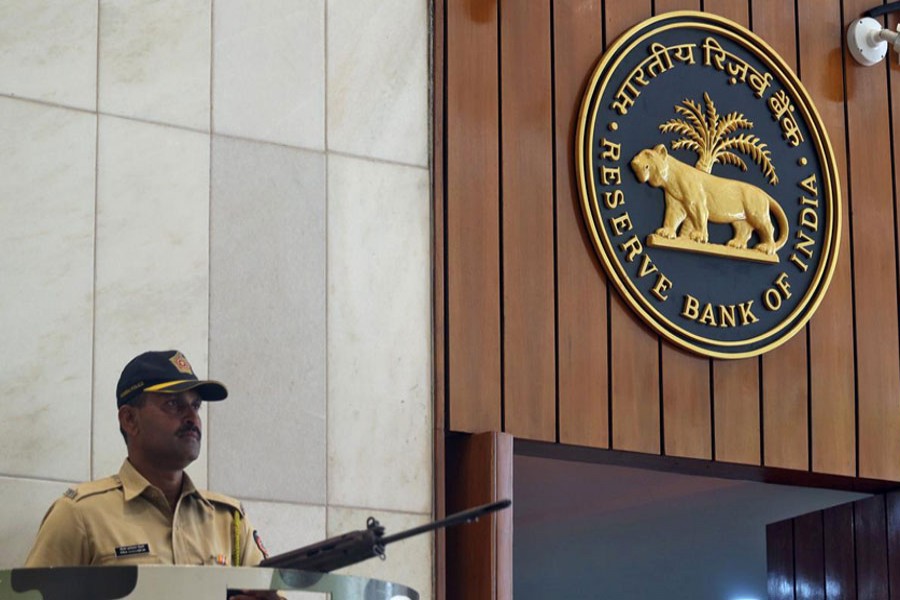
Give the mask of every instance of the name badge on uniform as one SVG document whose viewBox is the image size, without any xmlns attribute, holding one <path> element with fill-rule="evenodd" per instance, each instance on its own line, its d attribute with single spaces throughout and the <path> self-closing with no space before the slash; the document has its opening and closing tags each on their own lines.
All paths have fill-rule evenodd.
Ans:
<svg viewBox="0 0 900 600">
<path fill-rule="evenodd" d="M 149 554 L 149 544 L 143 543 L 145 544 L 139 544 L 116 547 L 115 552 L 117 557 L 124 557 L 143 554 Z"/>
</svg>

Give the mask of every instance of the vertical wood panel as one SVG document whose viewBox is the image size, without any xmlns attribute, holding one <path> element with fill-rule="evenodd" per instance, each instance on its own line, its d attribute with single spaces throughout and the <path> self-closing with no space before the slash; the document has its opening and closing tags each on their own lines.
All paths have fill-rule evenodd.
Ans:
<svg viewBox="0 0 900 600">
<path fill-rule="evenodd" d="M 754 358 L 734 361 L 713 361 L 714 450 L 714 458 L 718 461 L 751 464 L 759 464 L 761 460 L 760 435 L 759 421 L 760 417 L 759 359 Z M 718 14 L 749 28 L 749 8 L 747 2 L 731 0 L 705 0 L 704 7 L 706 11 Z"/>
<path fill-rule="evenodd" d="M 505 420 L 504 430 L 519 437 L 554 441 L 556 436 L 556 407 L 553 200 L 553 141 L 551 87 L 550 7 L 548 2 L 519 3 L 514 0 L 500 0 L 502 159 L 503 299 L 504 361 L 503 366 Z"/>
<path fill-rule="evenodd" d="M 851 476 L 856 474 L 855 368 L 853 362 L 853 312 L 850 261 L 850 248 L 844 107 L 842 45 L 843 31 L 840 18 L 840 0 L 799 0 L 798 7 L 800 65 L 804 85 L 813 99 L 830 137 L 841 181 L 841 208 L 843 219 L 838 262 L 828 292 L 809 325 L 811 441 L 813 471 Z"/>
<path fill-rule="evenodd" d="M 611 292 L 610 296 L 615 299 L 610 304 L 610 325 L 611 349 L 610 366 L 612 394 L 610 400 L 612 407 L 612 445 L 613 449 L 652 453 L 660 453 L 659 360 L 659 341 L 657 336 L 635 317 L 632 310 L 626 306 L 617 292 Z M 651 16 L 651 5 L 647 0 L 606 0 L 605 22 L 607 47 L 630 27 Z"/>
<path fill-rule="evenodd" d="M 823 523 L 823 515 L 820 511 L 794 518 L 795 597 L 799 600 L 825 600 L 825 577 Z"/>
<path fill-rule="evenodd" d="M 447 599 L 454 600 L 481 598 L 488 600 L 512 600 L 512 509 L 508 509 L 461 527 L 453 527 L 446 532 L 447 546 Z M 506 434 L 492 432 L 476 435 L 457 436 L 449 440 L 447 450 L 447 509 L 450 513 L 507 498 L 512 499 L 513 437 Z"/>
<path fill-rule="evenodd" d="M 446 50 L 444 31 L 446 21 L 444 0 L 435 0 L 433 4 L 434 20 L 432 55 L 433 67 L 432 162 L 433 226 L 434 230 L 432 242 L 433 262 L 432 284 L 433 288 L 433 330 L 434 342 L 433 351 L 434 361 L 432 382 L 434 391 L 433 448 L 434 515 L 437 520 L 446 516 L 445 471 L 446 458 L 445 453 L 445 409 L 447 397 L 445 387 L 445 350 L 446 330 L 445 325 L 446 307 L 444 303 L 446 268 L 444 247 L 445 233 L 445 198 L 444 193 L 446 182 L 444 167 L 444 105 Z M 446 600 L 446 539 L 444 530 L 437 530 L 434 536 L 434 572 L 435 597 L 439 600 Z"/>
<path fill-rule="evenodd" d="M 674 456 L 707 459 L 712 457 L 712 432 L 710 394 L 710 360 L 694 355 L 669 344 L 662 343 L 662 390 L 663 400 L 664 454 Z"/>
<path fill-rule="evenodd" d="M 662 343 L 661 359 L 664 451 L 666 455 L 708 459 L 712 457 L 712 438 L 710 408 L 710 360 L 684 351 L 668 343 Z M 655 9 L 657 14 L 677 10 L 700 10 L 700 0 L 656 0 Z"/>
<path fill-rule="evenodd" d="M 703 0 L 704 11 L 716 14 L 729 19 L 746 27 L 749 27 L 749 0 Z"/>
<path fill-rule="evenodd" d="M 497 13 L 495 1 L 464 0 L 447 4 L 447 21 L 447 187 L 448 301 L 448 364 L 452 405 L 449 417 L 451 429 L 459 431 L 485 431 L 501 429 L 500 317 L 499 278 L 499 142 Z"/>
<path fill-rule="evenodd" d="M 894 232 L 895 218 L 892 194 L 893 189 L 886 73 L 884 68 L 860 66 L 845 52 L 848 123 L 850 146 L 850 180 L 856 311 L 856 335 L 858 378 L 859 476 L 892 479 L 900 479 L 900 374 L 898 370 L 898 336 L 896 262 Z M 855 18 L 872 6 L 868 0 L 845 0 L 845 19 Z"/>
<path fill-rule="evenodd" d="M 760 464 L 761 460 L 759 413 L 759 362 L 758 357 L 731 361 L 715 361 L 713 366 L 714 380 L 714 411 L 715 461 L 749 464 Z"/>
<path fill-rule="evenodd" d="M 806 470 L 809 464 L 808 449 L 808 424 L 807 344 L 805 328 L 783 345 L 762 356 L 764 449 L 763 456 L 764 464 L 768 466 Z M 796 72 L 796 50 L 794 5 L 780 0 L 758 0 L 752 3 L 752 20 L 755 33 L 764 39 L 784 60 L 792 70 Z M 782 204 L 792 199 L 793 190 L 780 193 Z"/>
<path fill-rule="evenodd" d="M 785 563 L 793 561 L 796 598 L 826 598 L 830 600 L 853 600 L 857 599 L 886 600 L 900 596 L 900 503 L 900 492 L 875 496 L 793 518 L 792 554 L 785 549 L 787 534 L 782 522 L 767 526 L 767 547 L 770 590 L 770 597 L 780 597 L 777 592 L 787 578 Z"/>
<path fill-rule="evenodd" d="M 659 369 L 658 352 L 659 348 L 657 339 L 631 311 L 618 294 L 611 294 L 610 310 L 610 331 L 612 350 L 610 365 L 612 384 L 612 449 L 657 454 L 660 450 Z"/>
<path fill-rule="evenodd" d="M 874 496 L 854 503 L 854 526 L 855 532 L 857 587 L 858 597 L 863 600 L 887 599 L 888 581 L 885 509 L 885 496 Z"/>
<path fill-rule="evenodd" d="M 562 443 L 599 447 L 608 447 L 608 380 L 606 279 L 584 226 L 574 168 L 574 140 L 579 108 L 586 83 L 602 51 L 602 0 L 555 0 L 554 5 L 554 42 L 557 202 L 558 354 L 559 436 Z"/>
<path fill-rule="evenodd" d="M 855 549 L 853 527 L 853 511 L 852 504 L 844 504 L 823 511 L 824 558 L 826 577 L 826 600 L 856 600 Z"/>
<path fill-rule="evenodd" d="M 444 157 L 444 98 L 445 82 L 444 78 L 445 52 L 444 25 L 445 25 L 444 0 L 435 0 L 434 5 L 435 24 L 434 29 L 434 44 L 432 52 L 434 85 L 432 127 L 434 133 L 432 151 L 435 158 L 432 162 L 433 174 L 433 221 L 434 233 L 432 250 L 434 268 L 432 273 L 434 333 L 434 373 L 433 380 L 435 400 L 434 413 L 434 428 L 444 430 L 444 413 L 446 396 L 444 387 L 445 363 L 444 349 L 446 308 L 444 302 L 446 268 L 444 247 L 445 231 L 445 214 L 444 187 L 446 183 L 443 160 L 437 157 Z"/>
<path fill-rule="evenodd" d="M 764 441 L 763 464 L 767 466 L 803 470 L 808 470 L 808 396 L 807 373 L 807 347 L 806 334 L 804 329 L 783 345 L 767 354 L 762 358 L 763 402 L 763 437 Z"/>
<path fill-rule="evenodd" d="M 888 69 L 890 88 L 892 122 L 891 129 L 893 148 L 893 159 L 892 163 L 894 179 L 894 201 L 896 221 L 896 227 L 900 227 L 900 208 L 898 204 L 900 200 L 900 168 L 898 164 L 900 160 L 900 115 L 900 62 L 895 52 L 888 51 Z M 900 13 L 894 12 L 887 16 L 888 27 L 893 31 L 900 31 Z M 893 432 L 894 442 L 900 437 L 900 432 L 894 427 Z M 895 456 L 894 464 L 900 463 L 900 459 Z M 900 599 L 900 588 L 897 588 L 897 595 Z M 891 424 L 900 427 L 895 420 Z M 896 259 L 900 264 L 900 255 Z M 900 246 L 896 249 L 900 252 Z M 896 408 L 896 404 L 891 408 Z"/>
<path fill-rule="evenodd" d="M 891 598 L 895 600 L 900 598 L 900 492 L 893 492 L 885 496 L 886 506 L 887 550 L 889 560 L 888 564 L 889 572 L 889 581 L 891 592 Z"/>
<path fill-rule="evenodd" d="M 654 4 L 654 14 L 659 15 L 668 12 L 680 10 L 700 10 L 700 0 L 656 0 Z"/>
<path fill-rule="evenodd" d="M 495 569 L 498 579 L 496 600 L 513 600 L 513 509 L 511 507 L 488 518 L 492 525 L 496 555 Z M 492 491 L 491 502 L 506 499 L 513 500 L 514 483 L 514 444 L 512 435 L 494 434 L 492 444 L 494 458 L 493 465 L 495 476 Z"/>
<path fill-rule="evenodd" d="M 794 600 L 794 575 L 793 524 L 792 520 L 786 520 L 767 525 L 766 530 L 767 547 L 768 595 L 768 600 Z"/>
</svg>

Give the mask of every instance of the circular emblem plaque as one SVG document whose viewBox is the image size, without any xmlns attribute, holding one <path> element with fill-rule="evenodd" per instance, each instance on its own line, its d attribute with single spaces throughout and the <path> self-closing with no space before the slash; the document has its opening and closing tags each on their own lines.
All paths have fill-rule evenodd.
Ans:
<svg viewBox="0 0 900 600">
<path fill-rule="evenodd" d="M 760 354 L 782 344 L 805 325 L 822 299 L 835 268 L 840 236 L 840 191 L 833 151 L 818 113 L 797 77 L 767 43 L 737 24 L 707 13 L 675 12 L 649 19 L 626 32 L 603 56 L 591 78 L 581 108 L 577 133 L 577 170 L 585 220 L 599 257 L 619 293 L 639 316 L 665 338 L 696 353 L 719 358 L 739 358 Z"/>
</svg>

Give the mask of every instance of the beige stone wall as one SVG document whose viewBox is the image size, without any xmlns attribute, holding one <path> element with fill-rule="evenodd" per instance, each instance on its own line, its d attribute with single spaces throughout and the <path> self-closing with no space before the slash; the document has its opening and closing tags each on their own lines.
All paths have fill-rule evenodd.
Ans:
<svg viewBox="0 0 900 600">
<path fill-rule="evenodd" d="M 266 0 L 254 3 L 235 0 L 32 0 L 11 2 L 0 9 L 0 253 L 0 438 L 1 566 L 21 565 L 46 506 L 70 484 L 115 472 L 125 453 L 115 420 L 114 387 L 124 362 L 145 349 L 181 348 L 199 372 L 227 382 L 230 399 L 207 410 L 203 453 L 190 472 L 202 485 L 241 497 L 274 553 L 363 526 L 372 513 L 392 532 L 430 520 L 432 509 L 432 423 L 428 105 L 428 3 L 423 0 Z M 389 549 L 389 560 L 360 564 L 349 572 L 402 581 L 432 597 L 431 538 L 422 536 Z"/>
</svg>

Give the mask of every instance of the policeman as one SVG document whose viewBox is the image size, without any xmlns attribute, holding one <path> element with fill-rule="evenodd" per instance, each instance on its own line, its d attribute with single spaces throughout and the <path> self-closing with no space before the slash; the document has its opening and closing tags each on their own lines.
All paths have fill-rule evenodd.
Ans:
<svg viewBox="0 0 900 600">
<path fill-rule="evenodd" d="M 117 475 L 83 484 L 69 490 L 53 504 L 45 516 L 32 549 L 26 561 L 26 567 L 154 564 L 255 566 L 265 557 L 262 545 L 237 499 L 196 488 L 184 469 L 200 456 L 202 425 L 199 413 L 202 401 L 219 401 L 227 398 L 227 390 L 221 382 L 198 379 L 186 357 L 178 350 L 145 352 L 127 363 L 117 385 L 118 420 L 127 448 L 127 457 Z M 276 597 L 274 593 L 244 597 Z"/>
</svg>

